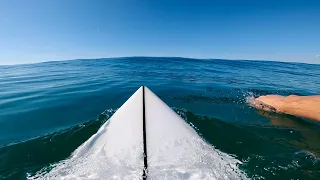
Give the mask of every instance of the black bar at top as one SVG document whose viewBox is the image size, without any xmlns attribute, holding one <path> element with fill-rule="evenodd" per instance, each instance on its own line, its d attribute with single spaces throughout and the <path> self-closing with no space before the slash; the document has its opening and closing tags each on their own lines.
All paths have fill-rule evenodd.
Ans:
<svg viewBox="0 0 320 180">
<path fill-rule="evenodd" d="M 147 159 L 147 149 L 146 132 L 146 123 L 145 118 L 146 120 L 145 115 L 145 86 L 143 86 L 143 145 L 144 151 L 143 153 L 144 161 L 143 178 L 143 180 L 146 180 L 147 178 L 147 172 L 148 168 Z"/>
</svg>

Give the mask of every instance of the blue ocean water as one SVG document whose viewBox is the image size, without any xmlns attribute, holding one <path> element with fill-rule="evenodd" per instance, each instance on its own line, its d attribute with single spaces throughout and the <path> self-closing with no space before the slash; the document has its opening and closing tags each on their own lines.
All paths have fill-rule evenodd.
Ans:
<svg viewBox="0 0 320 180">
<path fill-rule="evenodd" d="M 61 61 L 9 66 L 0 66 L 0 179 L 24 179 L 40 170 L 66 158 L 80 145 L 86 140 L 131 96 L 134 91 L 142 85 L 146 85 L 188 122 L 195 126 L 197 131 L 206 141 L 222 151 L 231 154 L 244 163 L 240 167 L 247 173 L 248 177 L 255 179 L 320 179 L 320 127 L 318 123 L 287 115 L 262 112 L 248 106 L 246 101 L 248 97 L 270 94 L 291 95 L 309 95 L 320 94 L 320 65 L 297 63 L 289 63 L 266 61 L 229 60 L 213 59 L 162 58 L 158 57 L 128 57 L 118 58 Z"/>
</svg>

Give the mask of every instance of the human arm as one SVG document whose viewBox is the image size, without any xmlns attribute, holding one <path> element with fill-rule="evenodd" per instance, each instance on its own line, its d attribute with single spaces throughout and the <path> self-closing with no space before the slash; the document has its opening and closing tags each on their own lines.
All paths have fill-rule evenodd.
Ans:
<svg viewBox="0 0 320 180">
<path fill-rule="evenodd" d="M 287 96 L 271 95 L 267 95 L 265 96 L 261 96 L 255 99 L 255 101 L 251 103 L 251 107 L 252 106 L 256 108 L 268 111 L 274 111 L 283 113 L 297 116 L 309 119 L 320 122 L 320 95 L 312 96 L 297 96 L 293 95 Z"/>
</svg>

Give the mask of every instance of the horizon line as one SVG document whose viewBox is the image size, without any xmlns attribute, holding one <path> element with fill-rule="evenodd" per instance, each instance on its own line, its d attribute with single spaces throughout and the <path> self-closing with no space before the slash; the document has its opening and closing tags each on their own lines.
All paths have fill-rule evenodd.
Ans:
<svg viewBox="0 0 320 180">
<path fill-rule="evenodd" d="M 110 57 L 84 58 L 67 59 L 55 60 L 48 60 L 37 62 L 24 63 L 8 64 L 1 64 L 0 62 L 0 66 L 7 66 L 26 65 L 39 64 L 43 63 L 58 62 L 68 61 L 87 60 L 93 60 L 112 59 L 131 58 L 179 58 L 184 59 L 203 60 L 218 60 L 237 61 L 258 61 L 271 62 L 290 63 L 306 64 L 315 65 L 320 65 L 320 63 L 310 63 L 306 62 L 288 61 L 275 60 L 257 59 L 243 59 L 215 58 L 201 58 L 191 57 L 171 56 L 117 56 L 113 57 Z"/>
</svg>

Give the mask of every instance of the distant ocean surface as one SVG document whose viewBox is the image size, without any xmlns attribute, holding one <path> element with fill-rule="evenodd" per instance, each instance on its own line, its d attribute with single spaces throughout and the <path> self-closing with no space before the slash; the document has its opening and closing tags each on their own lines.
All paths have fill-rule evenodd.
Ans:
<svg viewBox="0 0 320 180">
<path fill-rule="evenodd" d="M 186 121 L 194 126 L 199 135 L 216 148 L 235 157 L 243 163 L 238 167 L 243 170 L 250 179 L 320 179 L 320 124 L 288 115 L 270 113 L 259 111 L 248 106 L 247 98 L 270 94 L 291 95 L 309 95 L 320 94 L 320 65 L 263 61 L 204 59 L 138 57 L 127 58 L 116 58 L 49 62 L 34 64 L 6 66 L 0 66 L 0 179 L 25 179 L 34 175 L 40 170 L 50 171 L 51 166 L 69 157 L 71 153 L 97 131 L 102 124 L 142 85 L 146 85 L 181 116 Z"/>
</svg>

